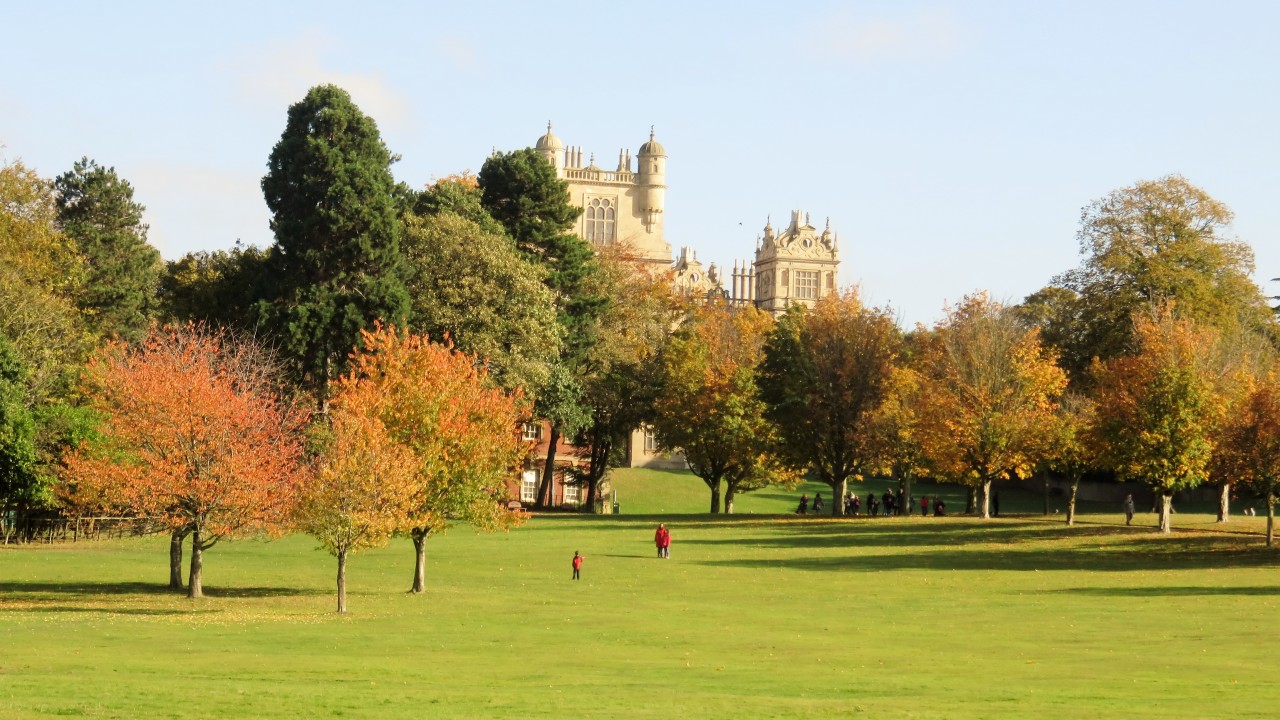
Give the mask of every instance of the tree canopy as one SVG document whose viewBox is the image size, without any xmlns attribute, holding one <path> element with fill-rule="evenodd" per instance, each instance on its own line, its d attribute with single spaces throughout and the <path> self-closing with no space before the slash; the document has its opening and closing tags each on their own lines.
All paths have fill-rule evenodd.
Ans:
<svg viewBox="0 0 1280 720">
<path fill-rule="evenodd" d="M 320 407 L 326 406 L 330 380 L 341 372 L 360 331 L 381 320 L 402 325 L 409 306 L 401 251 L 396 184 L 389 169 L 394 159 L 382 140 L 375 122 L 360 111 L 345 91 L 331 85 L 313 87 L 302 101 L 290 106 L 285 131 L 271 152 L 262 186 L 276 239 L 267 266 L 276 292 L 260 309 L 288 360 L 292 361 L 303 385 L 313 392 Z"/>
</svg>

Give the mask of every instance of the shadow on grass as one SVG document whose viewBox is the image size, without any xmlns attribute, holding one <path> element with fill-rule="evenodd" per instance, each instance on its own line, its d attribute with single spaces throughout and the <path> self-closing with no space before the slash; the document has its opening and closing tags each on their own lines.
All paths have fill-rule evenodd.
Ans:
<svg viewBox="0 0 1280 720">
<path fill-rule="evenodd" d="M 71 595 L 85 597 L 109 595 L 164 595 L 176 597 L 185 597 L 185 591 L 170 590 L 166 585 L 136 582 L 35 582 L 9 581 L 0 583 L 0 596 L 9 599 L 11 595 L 27 600 L 48 599 Z M 204 596 L 215 598 L 258 598 L 320 595 L 327 594 L 327 591 L 280 587 L 238 587 L 204 586 Z"/>
<path fill-rule="evenodd" d="M 1049 591 L 1050 594 L 1062 594 L 1101 597 L 1185 597 L 1208 596 L 1265 596 L 1280 595 L 1280 586 L 1213 587 L 1195 586 L 1173 586 L 1171 587 L 1128 587 L 1106 588 L 1067 588 Z"/>
<path fill-rule="evenodd" d="M 99 613 L 119 615 L 144 616 L 171 616 L 178 615 L 187 616 L 195 614 L 209 614 L 221 611 L 210 609 L 194 609 L 172 608 L 162 609 L 103 606 L 80 606 L 40 604 L 26 607 L 7 607 L 0 603 L 0 613 L 11 612 L 28 612 L 70 614 L 86 614 Z"/>
</svg>

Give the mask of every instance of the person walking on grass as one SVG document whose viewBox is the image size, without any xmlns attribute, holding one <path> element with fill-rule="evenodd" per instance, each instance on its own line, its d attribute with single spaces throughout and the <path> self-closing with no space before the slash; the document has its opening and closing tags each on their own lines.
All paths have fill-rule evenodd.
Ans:
<svg viewBox="0 0 1280 720">
<path fill-rule="evenodd" d="M 929 499 L 927 495 L 924 496 L 922 496 L 920 503 L 920 513 L 922 517 L 928 517 Z"/>
<path fill-rule="evenodd" d="M 584 560 L 585 556 L 580 555 L 579 551 L 576 551 L 572 560 L 572 566 L 573 572 L 572 579 L 576 581 L 580 579 L 580 570 Z"/>
<path fill-rule="evenodd" d="M 1126 495 L 1123 504 L 1123 508 L 1126 518 L 1126 526 L 1131 525 L 1131 523 L 1135 510 L 1133 495 L 1131 493 Z"/>
<path fill-rule="evenodd" d="M 822 500 L 821 493 L 816 493 L 813 503 L 813 512 L 817 514 L 821 513 L 823 509 L 823 504 Z"/>
<path fill-rule="evenodd" d="M 671 539 L 670 531 L 665 526 L 665 524 L 660 524 L 655 534 L 655 543 L 659 558 L 668 558 Z"/>
</svg>

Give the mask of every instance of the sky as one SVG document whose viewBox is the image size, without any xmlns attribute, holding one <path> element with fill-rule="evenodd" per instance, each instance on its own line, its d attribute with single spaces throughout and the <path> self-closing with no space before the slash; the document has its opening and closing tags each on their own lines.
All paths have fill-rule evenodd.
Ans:
<svg viewBox="0 0 1280 720">
<path fill-rule="evenodd" d="M 1117 188 L 1178 172 L 1236 212 L 1231 232 L 1255 249 L 1259 284 L 1280 296 L 1280 193 L 1280 3 L 1231 1 L 843 2 L 427 2 L 110 2 L 20 3 L 0 0 L 5 29 L 0 58 L 0 161 L 21 161 L 51 179 L 87 155 L 133 183 L 155 245 L 168 260 L 188 252 L 273 242 L 260 184 L 269 154 L 284 128 L 287 109 L 317 83 L 339 84 L 377 122 L 387 146 L 401 157 L 392 172 L 413 187 L 481 165 L 489 152 L 531 146 L 552 120 L 557 136 L 611 164 L 620 149 L 638 150 L 652 128 L 668 153 L 665 233 L 675 252 L 690 245 L 704 263 L 749 259 L 768 216 L 777 228 L 798 208 L 840 234 L 842 286 L 857 284 L 872 304 L 892 306 L 905 326 L 940 320 L 946 306 L 977 290 L 1014 303 L 1081 262 L 1077 234 L 1081 209 Z"/>
</svg>

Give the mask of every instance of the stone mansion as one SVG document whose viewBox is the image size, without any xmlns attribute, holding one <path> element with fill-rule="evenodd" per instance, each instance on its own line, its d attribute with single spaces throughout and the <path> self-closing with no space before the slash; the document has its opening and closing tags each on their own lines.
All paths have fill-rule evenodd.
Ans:
<svg viewBox="0 0 1280 720">
<path fill-rule="evenodd" d="M 558 177 L 568 183 L 571 201 L 583 209 L 575 231 L 593 245 L 623 245 L 656 271 L 671 271 L 674 287 L 687 295 L 702 298 L 719 297 L 737 305 L 751 304 L 776 314 L 796 303 L 812 306 L 819 297 L 836 292 L 839 261 L 837 239 L 828 222 L 822 231 L 811 225 L 808 214 L 792 210 L 789 225 L 776 231 L 769 220 L 756 240 L 753 261 L 736 261 L 727 276 L 714 262 L 704 268 L 692 247 L 682 247 L 677 258 L 665 236 L 666 166 L 668 155 L 652 130 L 633 158 L 629 149 L 619 150 L 616 169 L 607 170 L 597 165 L 594 153 L 585 157 L 582 147 L 566 145 L 548 128 L 533 147 L 554 166 Z M 628 451 L 629 466 L 684 466 L 682 457 L 660 454 L 653 435 L 641 429 L 633 433 Z M 523 502 L 533 502 L 540 470 L 547 454 L 545 423 L 526 426 L 525 439 L 537 442 L 529 469 L 522 473 L 518 497 Z M 577 505 L 580 501 L 579 488 L 564 484 L 558 476 L 553 489 L 553 505 Z M 557 446 L 557 459 L 570 466 L 578 462 L 578 449 L 566 443 Z"/>
</svg>

